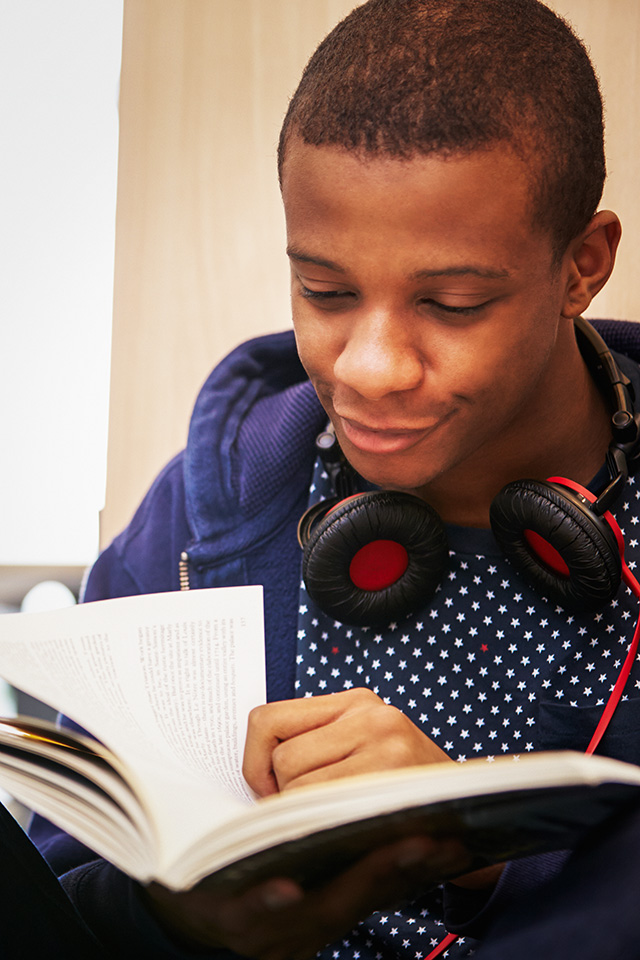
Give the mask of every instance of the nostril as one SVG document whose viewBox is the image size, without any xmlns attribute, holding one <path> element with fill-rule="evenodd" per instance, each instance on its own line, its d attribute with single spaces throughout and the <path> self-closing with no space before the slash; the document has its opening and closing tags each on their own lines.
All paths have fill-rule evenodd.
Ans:
<svg viewBox="0 0 640 960">
<path fill-rule="evenodd" d="M 380 399 L 389 393 L 415 389 L 422 381 L 423 373 L 422 364 L 412 349 L 398 349 L 398 344 L 386 340 L 382 343 L 372 340 L 366 343 L 361 339 L 356 343 L 350 344 L 339 356 L 334 365 L 334 375 L 339 382 L 370 400 Z"/>
</svg>

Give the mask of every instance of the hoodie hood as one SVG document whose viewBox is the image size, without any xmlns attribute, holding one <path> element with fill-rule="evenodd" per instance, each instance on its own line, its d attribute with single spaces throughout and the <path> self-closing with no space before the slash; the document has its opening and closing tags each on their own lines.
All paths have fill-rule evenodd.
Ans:
<svg viewBox="0 0 640 960">
<path fill-rule="evenodd" d="M 187 518 L 193 537 L 189 552 L 194 560 L 204 562 L 214 543 L 216 556 L 242 554 L 249 550 L 267 533 L 287 521 L 305 483 L 309 481 L 315 456 L 314 441 L 327 419 L 297 355 L 293 330 L 252 340 L 236 348 L 210 375 L 199 394 L 192 416 L 184 462 L 184 472 Z"/>
</svg>

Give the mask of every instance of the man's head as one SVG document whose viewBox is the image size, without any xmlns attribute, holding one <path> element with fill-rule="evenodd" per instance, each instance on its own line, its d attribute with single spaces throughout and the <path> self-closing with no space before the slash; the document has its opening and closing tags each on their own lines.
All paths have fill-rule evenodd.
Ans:
<svg viewBox="0 0 640 960">
<path fill-rule="evenodd" d="M 420 155 L 463 156 L 503 144 L 527 162 L 531 179 L 532 224 L 549 232 L 556 258 L 560 259 L 569 242 L 585 228 L 599 204 L 605 176 L 602 107 L 597 80 L 584 47 L 563 20 L 536 0 L 370 0 L 352 11 L 326 38 L 311 58 L 289 107 L 279 140 L 280 177 L 292 135 L 311 145 L 335 145 L 367 155 L 410 159 Z"/>
<path fill-rule="evenodd" d="M 610 275 L 621 226 L 610 211 L 596 211 L 604 175 L 601 110 L 597 83 L 584 50 L 565 25 L 535 0 L 370 0 L 338 26 L 311 61 L 289 110 L 281 141 L 281 178 L 292 279 L 292 314 L 300 358 L 336 430 L 344 454 L 361 475 L 379 486 L 419 492 L 453 523 L 485 523 L 491 499 L 509 479 L 561 472 L 587 482 L 600 466 L 608 428 L 578 351 L 571 319 L 583 312 Z"/>
</svg>

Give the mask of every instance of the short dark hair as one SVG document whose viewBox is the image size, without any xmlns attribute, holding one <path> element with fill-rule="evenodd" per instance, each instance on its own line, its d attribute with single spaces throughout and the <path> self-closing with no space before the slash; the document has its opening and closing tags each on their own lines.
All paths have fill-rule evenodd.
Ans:
<svg viewBox="0 0 640 960">
<path fill-rule="evenodd" d="M 422 154 L 463 155 L 505 143 L 529 164 L 532 180 L 533 223 L 550 233 L 556 257 L 561 257 L 570 241 L 584 229 L 598 207 L 605 179 L 605 167 L 602 102 L 597 78 L 585 48 L 567 23 L 538 0 L 368 0 L 340 22 L 318 47 L 309 62 L 289 106 L 280 135 L 278 162 L 281 179 L 288 140 L 294 133 L 311 145 L 338 145 L 352 151 L 408 159 Z"/>
</svg>

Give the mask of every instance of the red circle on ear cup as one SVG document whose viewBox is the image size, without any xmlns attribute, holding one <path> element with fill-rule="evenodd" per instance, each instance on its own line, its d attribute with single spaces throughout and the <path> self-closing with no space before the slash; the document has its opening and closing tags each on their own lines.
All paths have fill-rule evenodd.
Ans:
<svg viewBox="0 0 640 960">
<path fill-rule="evenodd" d="M 299 525 L 299 537 L 303 550 L 302 575 L 310 598 L 326 613 L 341 622 L 356 626 L 377 626 L 394 621 L 427 602 L 439 585 L 448 560 L 448 547 L 444 525 L 433 508 L 415 496 L 397 491 L 366 491 L 337 504 L 333 499 L 317 512 L 317 505 L 306 512 Z M 371 570 L 361 572 L 369 545 L 376 545 L 373 549 L 383 561 L 381 574 L 373 581 Z M 395 559 L 391 559 L 388 547 L 378 548 L 379 541 L 392 542 Z M 361 556 L 352 569 L 352 561 L 361 552 Z"/>
<path fill-rule="evenodd" d="M 570 571 L 568 566 L 557 549 L 552 546 L 548 541 L 534 531 L 526 528 L 523 532 L 524 537 L 536 556 L 538 558 L 555 573 L 562 576 L 570 577 Z"/>
<path fill-rule="evenodd" d="M 409 561 L 407 550 L 398 542 L 387 539 L 378 539 L 368 543 L 357 551 L 351 560 L 349 568 L 349 573 L 351 580 L 356 587 L 362 590 L 374 591 L 383 589 L 390 586 L 400 579 L 407 569 Z"/>
<path fill-rule="evenodd" d="M 591 510 L 590 493 L 571 489 L 570 482 L 556 477 L 545 482 L 527 479 L 508 483 L 496 496 L 491 506 L 491 526 L 495 537 L 509 561 L 544 596 L 559 603 L 564 608 L 582 612 L 601 609 L 612 600 L 621 584 L 622 574 L 622 558 L 617 536 L 607 517 L 598 515 Z M 535 532 L 541 539 L 532 543 L 527 533 Z M 561 564 L 557 567 L 558 559 L 552 551 L 560 555 Z"/>
</svg>

